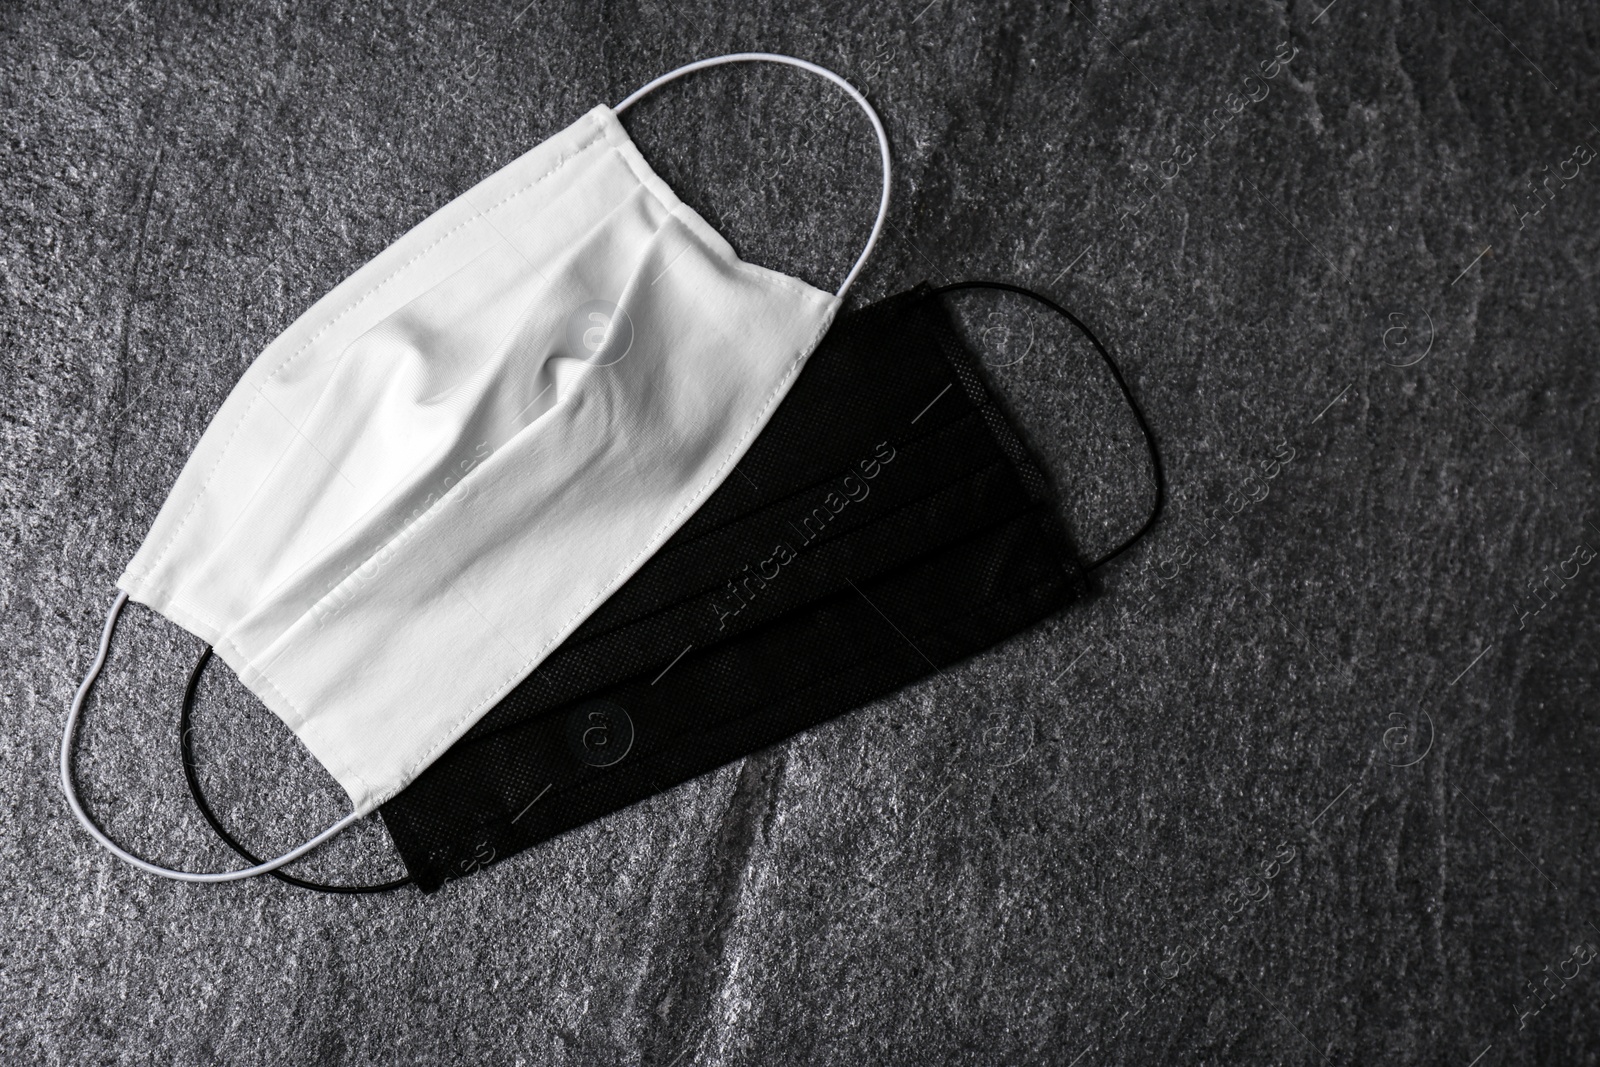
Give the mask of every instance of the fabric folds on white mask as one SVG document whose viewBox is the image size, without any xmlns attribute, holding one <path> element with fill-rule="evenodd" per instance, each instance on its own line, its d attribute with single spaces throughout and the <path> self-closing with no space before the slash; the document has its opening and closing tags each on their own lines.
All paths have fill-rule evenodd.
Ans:
<svg viewBox="0 0 1600 1067">
<path fill-rule="evenodd" d="M 885 167 L 885 193 L 867 250 L 877 238 L 887 201 L 888 144 L 867 102 L 834 74 L 790 58 L 751 54 L 706 60 L 666 75 L 613 109 L 601 105 L 429 217 L 320 300 L 256 359 L 206 430 L 118 587 L 209 643 L 345 788 L 359 817 L 398 792 L 508 692 L 637 570 L 724 480 L 780 402 L 832 320 L 842 297 L 739 259 L 732 247 L 649 168 L 616 117 L 649 89 L 698 67 L 757 58 L 801 66 L 842 84 L 874 122 Z M 92 673 L 75 704 L 63 747 L 63 774 L 77 814 L 106 845 L 71 795 L 70 737 Z"/>
<path fill-rule="evenodd" d="M 256 361 L 207 430 L 118 586 L 206 641 L 294 732 L 366 813 L 394 794 L 554 648 L 715 490 L 774 409 L 833 317 L 839 298 L 737 258 L 730 246 L 651 172 L 608 107 L 600 107 L 442 209 L 323 298 Z M 530 598 L 540 611 L 507 610 Z"/>
</svg>

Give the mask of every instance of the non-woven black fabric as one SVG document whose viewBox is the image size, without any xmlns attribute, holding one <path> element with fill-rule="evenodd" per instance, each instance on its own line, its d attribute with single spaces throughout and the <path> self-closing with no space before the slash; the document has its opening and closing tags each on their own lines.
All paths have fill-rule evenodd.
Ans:
<svg viewBox="0 0 1600 1067">
<path fill-rule="evenodd" d="M 979 362 L 962 343 L 936 290 L 921 286 L 840 318 L 811 358 L 788 396 L 731 476 L 645 566 L 449 751 L 380 811 L 413 880 L 425 890 L 641 800 L 865 703 L 995 644 L 1087 593 L 1086 575 L 1061 528 L 1049 483 L 985 385 Z M 191 781 L 208 819 L 226 836 Z"/>
</svg>

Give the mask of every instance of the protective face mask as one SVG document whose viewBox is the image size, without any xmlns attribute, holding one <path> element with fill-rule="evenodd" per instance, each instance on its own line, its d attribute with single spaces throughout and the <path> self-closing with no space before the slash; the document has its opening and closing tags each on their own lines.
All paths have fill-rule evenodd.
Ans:
<svg viewBox="0 0 1600 1067">
<path fill-rule="evenodd" d="M 1062 530 L 1045 476 L 986 387 L 980 364 L 951 325 L 942 293 L 990 286 L 1035 297 L 1079 327 L 1106 360 L 1151 448 L 1157 513 L 1164 493 L 1160 465 L 1148 427 L 1106 351 L 1077 319 L 1042 297 L 999 283 L 967 283 L 940 291 L 919 287 L 839 319 L 739 468 L 655 556 L 552 655 L 408 788 L 380 809 L 410 876 L 381 886 L 327 886 L 278 875 L 308 888 L 374 892 L 413 881 L 425 890 L 645 798 L 882 696 L 999 642 L 1087 593 L 1086 574 L 1131 546 L 1157 519 L 1100 559 L 1081 565 Z M 226 841 L 251 858 L 215 816 L 201 792 L 187 745 L 189 712 L 205 655 L 190 679 L 180 726 L 190 787 L 202 812 Z"/>
<path fill-rule="evenodd" d="M 720 485 L 784 398 L 881 232 L 889 194 L 888 138 L 866 99 L 834 73 L 790 57 L 743 53 L 694 63 L 653 81 L 612 109 L 602 105 L 442 208 L 321 299 L 254 362 L 205 432 L 119 585 L 95 661 L 74 699 L 61 750 L 61 777 L 75 815 L 103 846 L 147 872 L 214 882 L 260 874 L 304 854 L 398 793 L 498 703 L 639 569 Z M 352 814 L 289 854 L 244 870 L 205 875 L 165 870 L 119 849 L 87 816 L 73 789 L 70 752 L 81 707 L 105 658 L 119 610 L 133 598 L 207 641 L 350 794 Z M 753 60 L 795 65 L 833 81 L 865 110 L 877 135 L 886 181 L 869 243 L 835 296 L 739 259 L 730 245 L 651 171 L 616 117 L 657 87 L 702 67 Z"/>
</svg>

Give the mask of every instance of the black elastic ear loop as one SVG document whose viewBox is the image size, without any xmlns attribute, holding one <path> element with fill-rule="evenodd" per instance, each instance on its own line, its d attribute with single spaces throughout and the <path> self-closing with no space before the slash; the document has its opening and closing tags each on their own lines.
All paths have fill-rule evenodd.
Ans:
<svg viewBox="0 0 1600 1067">
<path fill-rule="evenodd" d="M 237 853 L 254 866 L 263 862 L 246 849 L 221 823 L 203 794 L 196 770 L 190 724 L 193 703 L 202 674 L 213 654 L 213 649 L 208 644 L 191 672 L 183 698 L 179 723 L 181 760 L 190 792 L 195 804 L 217 835 Z M 368 894 L 392 891 L 412 883 L 408 875 L 386 883 L 362 886 L 346 886 L 316 883 L 300 879 L 278 869 L 267 873 L 283 882 L 302 888 L 333 894 Z"/>
<path fill-rule="evenodd" d="M 1133 535 L 1108 553 L 1083 567 L 1087 571 L 1093 571 L 1118 556 L 1139 541 L 1156 523 L 1163 509 L 1165 500 L 1165 482 L 1163 469 L 1155 438 L 1140 407 L 1116 364 L 1104 346 L 1090 329 L 1072 313 L 1042 294 L 1009 283 L 980 280 L 973 280 L 949 284 L 933 290 L 933 296 L 968 289 L 994 289 L 1013 293 L 1033 299 L 1066 318 L 1085 336 L 1101 356 L 1123 394 L 1147 443 L 1155 488 L 1155 500 L 1149 518 Z"/>
</svg>

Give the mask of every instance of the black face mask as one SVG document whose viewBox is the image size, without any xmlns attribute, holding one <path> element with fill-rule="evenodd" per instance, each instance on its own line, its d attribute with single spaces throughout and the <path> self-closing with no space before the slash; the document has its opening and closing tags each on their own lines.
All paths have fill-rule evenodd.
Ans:
<svg viewBox="0 0 1600 1067">
<path fill-rule="evenodd" d="M 1077 318 L 1042 296 L 1004 283 L 967 282 L 935 290 L 924 285 L 840 317 L 737 469 L 680 530 L 557 650 L 404 791 L 379 808 L 410 876 L 377 886 L 328 886 L 271 872 L 291 884 L 332 892 L 377 892 L 412 882 L 426 890 L 677 785 L 889 693 L 993 645 L 1089 593 L 1088 573 L 1128 548 L 1155 523 L 1165 496 L 1153 435 L 1106 350 Z M 1100 559 L 1080 564 L 1061 525 L 1047 479 L 985 386 L 979 362 L 960 339 L 940 296 L 969 287 L 999 289 L 1034 298 L 1071 321 L 1103 356 L 1149 444 L 1156 499 L 1150 518 L 1132 537 Z M 180 724 L 185 771 L 196 803 L 218 834 L 246 859 L 260 862 L 221 825 L 198 787 L 188 726 L 194 694 L 209 648 L 191 675 Z"/>
</svg>

